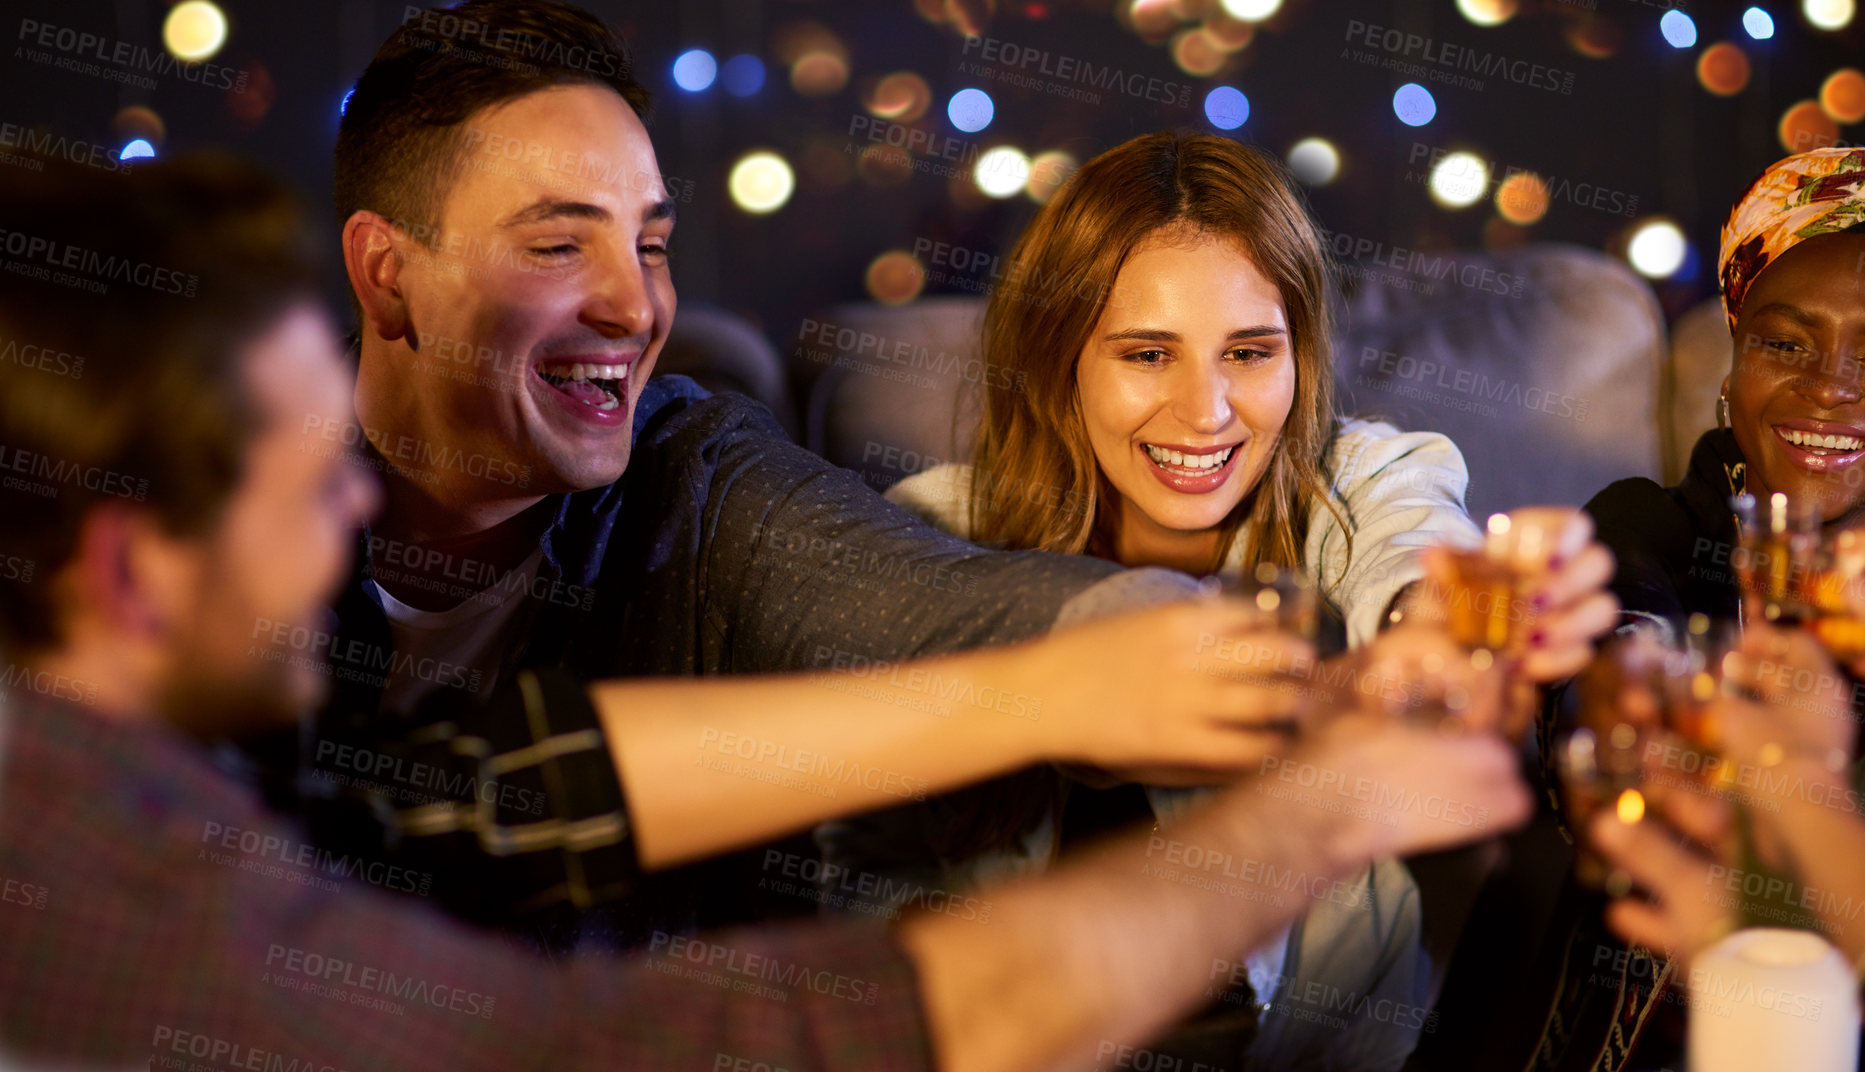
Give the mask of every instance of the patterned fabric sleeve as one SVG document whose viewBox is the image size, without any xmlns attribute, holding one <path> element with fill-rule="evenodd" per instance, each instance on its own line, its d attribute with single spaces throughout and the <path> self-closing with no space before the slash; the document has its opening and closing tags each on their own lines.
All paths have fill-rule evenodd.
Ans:
<svg viewBox="0 0 1865 1072">
<path fill-rule="evenodd" d="M 377 725 L 358 744 L 329 733 L 311 744 L 302 777 L 312 784 L 302 807 L 317 843 L 369 854 L 423 876 L 428 892 L 460 917 L 490 925 L 510 922 L 559 906 L 580 909 L 624 900 L 641 879 L 617 773 L 594 709 L 580 683 L 556 671 L 526 670 L 484 703 L 463 703 L 456 693 L 436 692 L 399 732 Z"/>
<path fill-rule="evenodd" d="M 156 728 L 110 723 L 80 709 L 30 710 L 8 705 L 5 765 L 0 768 L 0 875 L 13 895 L 0 906 L 0 1055 L 31 1067 L 290 1068 L 311 1072 L 347 1070 L 674 1069 L 773 1067 L 889 1071 L 929 1068 L 931 1058 L 912 965 L 884 928 L 851 924 L 732 932 L 695 938 L 660 934 L 632 961 L 601 958 L 553 964 L 444 917 L 430 906 L 383 894 L 407 878 L 316 849 L 294 828 L 277 824 L 187 742 Z"/>
</svg>

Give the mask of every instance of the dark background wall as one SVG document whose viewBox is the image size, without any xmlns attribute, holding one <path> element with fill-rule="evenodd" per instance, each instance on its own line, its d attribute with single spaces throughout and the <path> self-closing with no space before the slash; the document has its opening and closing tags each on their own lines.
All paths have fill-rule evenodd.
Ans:
<svg viewBox="0 0 1865 1072">
<path fill-rule="evenodd" d="M 1142 35 L 1138 20 L 1238 36 L 1249 29 L 1223 17 L 1217 2 L 1130 0 L 821 0 L 586 0 L 632 41 L 644 80 L 660 98 L 652 128 L 664 173 L 691 184 L 673 249 L 682 300 L 710 299 L 749 316 L 782 346 L 799 317 L 836 301 L 865 298 L 864 271 L 880 252 L 950 243 L 974 259 L 1002 254 L 1037 205 L 1026 195 L 997 201 L 930 171 L 856 165 L 875 81 L 894 71 L 915 71 L 931 90 L 931 105 L 912 126 L 929 138 L 956 138 L 961 163 L 1000 143 L 1086 158 L 1135 134 L 1171 125 L 1211 130 L 1202 102 L 1209 88 L 1230 84 L 1248 94 L 1250 117 L 1232 135 L 1281 156 L 1300 138 L 1325 136 L 1342 152 L 1340 176 L 1310 195 L 1325 228 L 1389 247 L 1428 250 L 1555 240 L 1614 250 L 1632 223 L 1659 213 L 1683 225 L 1697 262 L 1657 289 L 1670 314 L 1712 294 L 1716 234 L 1730 202 L 1761 167 L 1785 153 L 1776 125 L 1793 103 L 1817 97 L 1829 73 L 1865 58 L 1860 20 L 1837 32 L 1814 28 L 1794 2 L 1766 2 L 1776 34 L 1757 42 L 1741 30 L 1742 5 L 1633 0 L 1518 0 L 1502 25 L 1477 26 L 1450 0 L 1289 0 L 1210 76 L 1181 70 L 1170 35 Z M 344 91 L 408 9 L 391 0 L 222 0 L 232 32 L 214 62 L 248 78 L 244 93 L 158 72 L 152 89 L 33 58 L 28 19 L 158 48 L 166 0 L 7 0 L 3 25 L 13 39 L 0 83 L 0 124 L 120 147 L 134 131 L 120 117 L 125 107 L 148 107 L 165 125 L 158 151 L 227 146 L 267 163 L 299 185 L 329 228 L 330 152 Z M 1435 205 L 1419 177 L 1433 152 L 1460 148 L 1549 177 L 1557 193 L 1544 217 L 1524 229 L 1501 223 L 1492 198 L 1456 212 Z M 1413 77 L 1385 69 L 1377 35 L 1363 26 L 1416 34 L 1437 57 L 1462 48 L 1481 64 L 1540 65 L 1548 75 L 1479 77 L 1475 87 L 1426 82 L 1437 99 L 1436 119 L 1416 129 L 1394 117 L 1392 91 Z M 1154 79 L 1188 104 L 1103 87 L 1094 101 L 1004 82 L 1011 65 L 986 63 L 960 27 L 983 33 L 1000 59 L 1017 49 L 1044 51 L 1052 71 L 1066 59 Z M 780 211 L 756 217 L 733 206 L 725 183 L 732 163 L 753 147 L 777 150 L 798 170 L 798 190 Z M 688 48 L 758 56 L 768 69 L 762 89 L 742 98 L 714 86 L 692 94 L 673 85 L 673 59 Z M 821 96 L 798 92 L 782 57 L 812 47 L 846 55 L 847 83 Z M 1745 89 L 1726 98 L 1699 85 L 1698 58 L 1719 40 L 1739 45 L 1751 68 Z M 948 96 L 967 85 L 986 89 L 996 101 L 996 120 L 976 135 L 955 130 L 944 112 Z M 1686 50 L 1666 44 L 1658 20 L 1674 5 L 1687 9 L 1700 37 Z M 987 264 L 929 284 L 925 293 L 962 292 L 989 279 Z M 1858 136 L 1856 126 L 1833 127 L 1840 141 Z"/>
</svg>

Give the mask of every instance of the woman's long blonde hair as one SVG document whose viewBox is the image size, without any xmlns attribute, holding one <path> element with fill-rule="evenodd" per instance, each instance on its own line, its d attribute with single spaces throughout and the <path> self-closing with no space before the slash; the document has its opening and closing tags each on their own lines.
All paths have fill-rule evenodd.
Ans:
<svg viewBox="0 0 1865 1072">
<path fill-rule="evenodd" d="M 1160 229 L 1181 227 L 1236 244 L 1279 292 L 1288 320 L 1296 368 L 1294 401 L 1268 465 L 1256 489 L 1226 518 L 1212 571 L 1220 567 L 1239 533 L 1250 534 L 1248 569 L 1261 561 L 1296 569 L 1306 534 L 1309 495 L 1335 509 L 1323 472 L 1334 430 L 1329 263 L 1318 229 L 1278 163 L 1254 149 L 1214 135 L 1162 132 L 1137 137 L 1086 162 L 1036 216 L 1016 244 L 1002 282 L 993 290 L 983 322 L 983 356 L 989 368 L 1002 371 L 985 391 L 973 458 L 971 535 L 984 544 L 1111 556 L 1112 486 L 1101 476 L 1083 419 L 1076 377 L 1078 359 L 1107 306 L 1121 303 L 1115 279 L 1136 246 Z"/>
<path fill-rule="evenodd" d="M 1323 474 L 1335 429 L 1330 315 L 1331 267 L 1317 227 L 1278 163 L 1257 151 L 1218 136 L 1164 132 L 1137 137 L 1086 162 L 1024 231 L 984 314 L 982 355 L 991 370 L 974 451 L 970 525 L 973 540 L 991 545 L 1113 557 L 1113 489 L 1100 472 L 1082 416 L 1076 366 L 1105 308 L 1122 300 L 1115 283 L 1125 261 L 1143 240 L 1164 228 L 1181 227 L 1236 244 L 1278 291 L 1287 317 L 1296 367 L 1294 401 L 1260 483 L 1225 520 L 1210 572 L 1219 569 L 1239 535 L 1250 535 L 1245 571 L 1265 562 L 1297 570 L 1307 533 L 1310 495 L 1318 498 L 1349 529 Z M 1012 845 L 1045 814 L 1058 814 L 1066 791 L 1051 769 L 1040 768 L 994 780 L 956 794 L 934 849 L 949 861 Z"/>
</svg>

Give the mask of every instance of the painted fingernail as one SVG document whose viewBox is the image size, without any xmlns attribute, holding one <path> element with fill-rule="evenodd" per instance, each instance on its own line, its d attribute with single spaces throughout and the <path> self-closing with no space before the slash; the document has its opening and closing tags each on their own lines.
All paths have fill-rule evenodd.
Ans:
<svg viewBox="0 0 1865 1072">
<path fill-rule="evenodd" d="M 1545 612 L 1549 607 L 1552 600 L 1547 593 L 1543 592 L 1536 595 L 1532 601 L 1532 608 L 1537 613 Z"/>
<path fill-rule="evenodd" d="M 1546 639 L 1546 632 L 1541 630 L 1536 630 L 1531 635 L 1529 641 L 1531 646 L 1539 648 L 1542 647 Z"/>
</svg>

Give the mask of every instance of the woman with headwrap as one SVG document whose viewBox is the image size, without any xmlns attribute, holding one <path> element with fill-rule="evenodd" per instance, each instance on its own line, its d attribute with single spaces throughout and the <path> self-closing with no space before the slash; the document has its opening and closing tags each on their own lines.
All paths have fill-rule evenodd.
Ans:
<svg viewBox="0 0 1865 1072">
<path fill-rule="evenodd" d="M 1776 492 L 1813 504 L 1826 531 L 1865 525 L 1865 149 L 1827 148 L 1790 156 L 1769 167 L 1738 200 L 1723 230 L 1718 269 L 1735 354 L 1718 403 L 1718 426 L 1699 437 L 1681 483 L 1666 488 L 1644 477 L 1617 481 L 1585 506 L 1617 564 L 1611 589 L 1623 605 L 1624 629 L 1651 627 L 1673 636 L 1691 614 L 1741 623 L 1745 612 L 1733 565 L 1739 525 L 1730 497 L 1744 492 L 1765 503 Z M 1609 936 L 1598 911 L 1605 900 L 1570 884 L 1549 937 L 1564 945 L 1552 982 L 1554 994 L 1530 1068 L 1611 1072 L 1666 1063 L 1686 999 L 1673 963 L 1648 950 L 1620 945 Z M 1549 755 L 1554 718 L 1544 722 L 1543 755 Z M 1588 816 L 1563 815 L 1570 828 Z"/>
<path fill-rule="evenodd" d="M 1865 149 L 1828 148 L 1790 156 L 1766 170 L 1739 200 L 1723 230 L 1718 266 L 1727 320 L 1735 342 L 1733 364 L 1718 401 L 1718 427 L 1699 438 L 1681 484 L 1666 489 L 1647 479 L 1620 480 L 1597 495 L 1586 507 L 1619 566 L 1612 586 L 1626 614 L 1676 624 L 1695 611 L 1717 619 L 1737 619 L 1742 612 L 1730 559 L 1738 532 L 1729 497 L 1746 492 L 1764 503 L 1773 492 L 1818 504 L 1819 519 L 1829 531 L 1865 522 L 1865 282 Z"/>
</svg>

